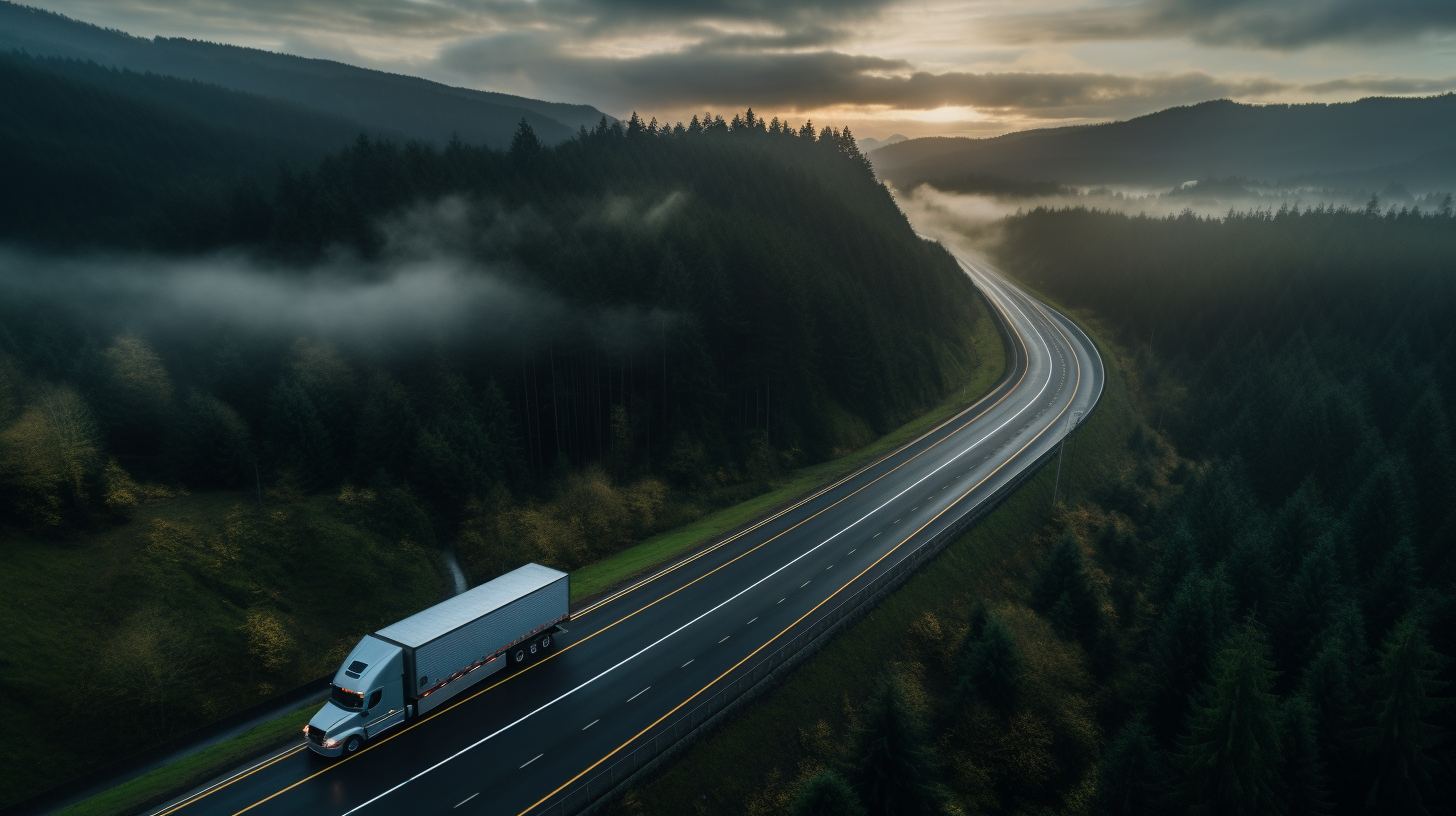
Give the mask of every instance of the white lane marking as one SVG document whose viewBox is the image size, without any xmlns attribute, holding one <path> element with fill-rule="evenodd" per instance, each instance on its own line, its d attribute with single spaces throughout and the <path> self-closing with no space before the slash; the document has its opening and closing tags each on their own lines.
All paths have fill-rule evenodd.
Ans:
<svg viewBox="0 0 1456 816">
<path fill-rule="evenodd" d="M 878 532 L 871 538 L 876 538 L 881 534 L 884 532 L 882 531 Z"/>
<path fill-rule="evenodd" d="M 696 659 L 690 659 L 690 660 L 683 664 L 680 668 L 685 668 L 692 663 Z"/>
<path fill-rule="evenodd" d="M 755 617 L 755 618 L 749 621 L 748 624 L 751 624 L 757 620 L 758 620 L 758 617 Z"/>
<path fill-rule="evenodd" d="M 826 567 L 826 571 L 833 568 L 834 565 L 829 565 L 831 566 Z"/>
<path fill-rule="evenodd" d="M 852 554 L 857 551 L 857 548 L 850 550 L 848 554 Z"/>
<path fill-rule="evenodd" d="M 581 730 L 583 731 L 588 729 L 599 722 L 601 721 L 599 719 L 593 721 L 585 726 Z"/>
<path fill-rule="evenodd" d="M 502 727 L 348 811 L 342 816 L 349 816 L 459 757 L 578 691 L 657 646 L 777 575 L 858 525 L 944 469 L 1014 422 L 1017 418 L 1035 405 L 1051 382 L 1051 371 L 1048 367 L 1046 381 L 1032 399 L 1005 421 L 909 486 L 828 538 L 785 563 L 768 574 L 677 628 L 587 680 Z M 1052 351 L 1045 337 L 1013 299 L 1011 305 L 1022 315 L 1023 319 L 1042 342 L 1049 356 Z"/>
<path fill-rule="evenodd" d="M 458 808 L 463 805 L 467 803 L 478 796 L 480 792 L 477 792 L 464 800 L 457 804 L 454 808 Z"/>
<path fill-rule="evenodd" d="M 781 598 L 781 600 L 775 604 L 780 604 L 786 600 L 786 598 Z"/>
<path fill-rule="evenodd" d="M 647 687 L 635 694 L 630 698 L 628 698 L 627 702 L 630 702 L 640 696 L 648 690 L 650 689 L 650 685 L 649 687 Z"/>
<path fill-rule="evenodd" d="M 731 637 L 732 636 L 725 636 L 724 638 L 719 641 L 718 640 L 718 644 L 721 644 Z"/>
<path fill-rule="evenodd" d="M 519 767 L 522 769 L 531 764 L 545 755 L 543 754 L 538 754 L 538 755 L 525 763 Z"/>
<path fill-rule="evenodd" d="M 806 581 L 802 586 L 801 584 L 801 589 L 807 586 L 810 582 L 811 581 Z"/>
</svg>

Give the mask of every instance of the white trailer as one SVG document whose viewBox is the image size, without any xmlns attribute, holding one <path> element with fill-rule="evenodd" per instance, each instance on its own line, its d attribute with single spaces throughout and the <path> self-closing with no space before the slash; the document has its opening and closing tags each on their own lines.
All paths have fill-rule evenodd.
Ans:
<svg viewBox="0 0 1456 816">
<path fill-rule="evenodd" d="M 529 564 L 364 637 L 336 672 L 330 699 L 304 729 L 308 746 L 316 752 L 330 757 L 354 753 L 369 739 L 406 720 L 433 711 L 481 679 L 510 664 L 525 663 L 552 647 L 560 624 L 569 619 L 569 575 L 537 564 Z"/>
</svg>

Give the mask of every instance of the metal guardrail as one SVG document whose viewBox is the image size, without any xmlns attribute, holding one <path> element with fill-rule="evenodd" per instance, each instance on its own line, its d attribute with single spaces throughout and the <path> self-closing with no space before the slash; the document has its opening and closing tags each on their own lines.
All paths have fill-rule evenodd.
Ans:
<svg viewBox="0 0 1456 816">
<path fill-rule="evenodd" d="M 608 803 L 613 794 L 624 793 L 629 785 L 667 763 L 696 737 L 718 726 L 739 707 L 768 689 L 791 669 L 806 660 L 905 582 L 914 572 L 937 555 L 1034 476 L 1054 457 L 1058 449 L 1054 446 L 991 495 L 863 587 L 839 602 L 814 624 L 765 657 L 752 668 L 629 753 L 605 767 L 538 812 L 544 816 L 574 816 Z M 1088 416 L 1100 400 L 1101 392 L 1087 411 Z"/>
</svg>

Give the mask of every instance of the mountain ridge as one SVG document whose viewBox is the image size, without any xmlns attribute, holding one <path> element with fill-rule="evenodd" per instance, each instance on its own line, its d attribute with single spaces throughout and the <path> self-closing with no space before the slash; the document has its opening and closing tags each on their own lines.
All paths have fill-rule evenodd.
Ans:
<svg viewBox="0 0 1456 816">
<path fill-rule="evenodd" d="M 1348 103 L 1250 105 L 1225 99 L 1175 107 L 1123 121 L 1022 131 L 983 139 L 940 137 L 912 140 L 875 150 L 873 160 L 878 174 L 904 189 L 980 173 L 1025 182 L 1173 185 L 1189 179 L 1238 175 L 1274 181 L 1361 179 L 1375 170 L 1392 175 L 1379 183 L 1402 183 L 1414 189 L 1456 183 L 1456 155 L 1447 136 L 1456 125 L 1456 93 L 1424 97 L 1371 97 Z"/>
<path fill-rule="evenodd" d="M 529 122 L 544 143 L 558 143 L 574 136 L 580 127 L 595 125 L 604 114 L 592 106 L 552 102 L 451 86 L 416 77 L 349 65 L 340 62 L 182 38 L 146 38 L 80 21 L 56 13 L 0 0 L 0 50 L 97 62 L 101 65 L 190 79 L 299 104 L 357 121 L 363 128 L 380 133 L 395 132 L 441 146 L 454 136 L 498 148 L 505 147 L 521 118 Z"/>
</svg>

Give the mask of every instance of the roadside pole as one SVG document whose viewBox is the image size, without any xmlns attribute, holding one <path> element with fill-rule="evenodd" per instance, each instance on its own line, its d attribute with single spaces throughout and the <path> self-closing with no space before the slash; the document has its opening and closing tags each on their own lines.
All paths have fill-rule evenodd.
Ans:
<svg viewBox="0 0 1456 816">
<path fill-rule="evenodd" d="M 1065 446 L 1067 441 L 1079 423 L 1083 413 L 1079 411 L 1072 414 L 1068 421 L 1067 430 L 1063 438 L 1059 443 L 1058 454 L 1058 466 L 1056 478 L 1054 482 L 1054 489 L 1052 499 L 1052 506 L 1055 507 L 1057 497 L 1059 489 L 1060 477 L 1065 450 Z"/>
</svg>

